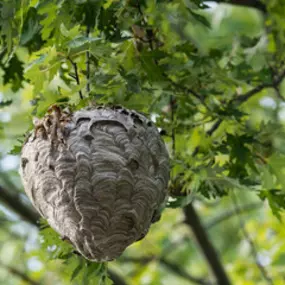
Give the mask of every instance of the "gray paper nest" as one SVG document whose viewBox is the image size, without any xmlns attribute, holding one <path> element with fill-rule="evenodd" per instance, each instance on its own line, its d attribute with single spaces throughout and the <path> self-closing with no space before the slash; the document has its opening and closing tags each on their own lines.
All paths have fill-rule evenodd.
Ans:
<svg viewBox="0 0 285 285">
<path fill-rule="evenodd" d="M 159 215 L 159 210 L 164 203 L 167 195 L 167 186 L 169 178 L 169 157 L 165 146 L 156 127 L 142 114 L 119 107 L 95 107 L 83 109 L 72 114 L 61 110 L 58 106 L 53 106 L 45 117 L 36 124 L 34 132 L 23 146 L 21 158 L 21 174 L 25 190 L 36 209 L 63 238 L 69 240 L 77 250 L 86 258 L 93 261 L 107 261 L 118 257 L 129 245 L 145 236 L 152 222 L 158 221 Z"/>
</svg>

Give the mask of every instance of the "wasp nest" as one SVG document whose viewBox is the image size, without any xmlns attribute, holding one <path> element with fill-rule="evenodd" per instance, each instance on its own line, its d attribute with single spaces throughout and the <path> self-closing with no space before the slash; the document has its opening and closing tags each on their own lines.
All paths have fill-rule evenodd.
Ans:
<svg viewBox="0 0 285 285">
<path fill-rule="evenodd" d="M 35 130 L 24 145 L 22 150 L 20 171 L 26 192 L 36 209 L 61 236 L 71 242 L 78 252 L 88 259 L 95 261 L 107 261 L 118 257 L 129 245 L 145 236 L 152 222 L 158 221 L 159 215 L 159 209 L 163 205 L 167 195 L 167 186 L 169 178 L 169 160 L 167 151 L 156 127 L 146 117 L 139 113 L 119 107 L 96 107 L 83 109 L 72 114 L 61 110 L 56 106 L 52 106 L 44 118 L 36 123 Z"/>
</svg>

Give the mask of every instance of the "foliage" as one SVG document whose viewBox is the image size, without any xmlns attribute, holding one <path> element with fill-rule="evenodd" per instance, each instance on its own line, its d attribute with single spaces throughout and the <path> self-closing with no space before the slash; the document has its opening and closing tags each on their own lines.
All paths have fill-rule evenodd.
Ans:
<svg viewBox="0 0 285 285">
<path fill-rule="evenodd" d="M 184 226 L 179 224 L 181 217 L 180 209 L 196 199 L 205 219 L 231 207 L 231 195 L 235 192 L 240 201 L 266 201 L 277 220 L 266 210 L 266 218 L 253 214 L 245 224 L 252 235 L 256 235 L 257 242 L 267 248 L 265 256 L 271 259 L 270 272 L 277 284 L 284 284 L 280 275 L 284 258 L 280 224 L 285 206 L 284 193 L 285 150 L 284 109 L 285 88 L 284 81 L 285 40 L 284 1 L 264 1 L 266 10 L 222 4 L 215 7 L 201 0 L 154 1 L 116 0 L 3 0 L 0 4 L 0 125 L 1 152 L 4 160 L 7 153 L 18 155 L 25 134 L 32 128 L 32 117 L 41 117 L 50 105 L 55 103 L 75 110 L 91 104 L 118 104 L 149 114 L 161 130 L 171 155 L 172 167 L 170 190 L 171 197 L 164 212 L 165 217 L 154 227 L 146 239 L 132 246 L 124 256 L 111 267 L 124 275 L 133 284 L 185 284 L 185 279 L 179 279 L 168 273 L 169 283 L 164 282 L 165 269 L 158 268 L 159 258 L 173 247 L 169 260 L 191 266 L 195 274 L 206 275 L 207 271 L 203 260 L 191 243 Z M 36 249 L 30 253 L 45 262 L 44 253 L 54 259 L 63 259 L 67 273 L 62 269 L 62 264 L 52 260 L 48 268 L 55 271 L 60 277 L 56 284 L 85 284 L 86 280 L 93 280 L 93 284 L 100 284 L 100 278 L 108 284 L 106 266 L 99 264 L 90 264 L 74 254 L 66 242 L 61 241 L 49 227 L 40 232 L 44 241 L 42 250 Z M 264 284 L 254 261 L 246 259 L 245 249 L 237 258 L 236 250 L 244 246 L 247 238 L 237 237 L 236 231 L 241 226 L 228 223 L 225 227 L 209 233 L 222 255 L 234 284 Z M 127 260 L 138 256 L 138 252 L 148 256 L 159 256 L 142 263 L 129 265 Z M 267 243 L 266 227 L 280 246 L 280 251 L 271 248 Z M 33 279 L 49 284 L 44 273 L 40 269 Z M 205 205 L 219 200 L 219 205 L 214 209 Z M 7 170 L 5 176 L 14 178 L 16 174 Z M 9 187 L 7 180 L 0 177 L 0 183 Z M 168 227 L 177 227 L 177 233 L 170 233 Z M 264 225 L 264 229 L 258 226 L 258 221 Z M 174 248 L 175 241 L 180 245 Z"/>
</svg>

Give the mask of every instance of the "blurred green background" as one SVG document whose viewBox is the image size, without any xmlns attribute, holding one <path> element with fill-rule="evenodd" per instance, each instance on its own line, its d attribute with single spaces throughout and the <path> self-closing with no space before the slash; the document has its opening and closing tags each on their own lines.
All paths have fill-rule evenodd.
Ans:
<svg viewBox="0 0 285 285">
<path fill-rule="evenodd" d="M 285 37 L 284 6 L 282 1 L 267 1 L 264 6 L 258 1 L 231 1 L 241 5 L 199 1 L 60 1 L 5 1 L 0 2 L 1 20 L 0 75 L 0 285 L 110 284 L 101 278 L 106 268 L 86 263 L 78 256 L 65 254 L 64 243 L 48 228 L 40 234 L 37 216 L 25 194 L 18 173 L 20 148 L 26 132 L 32 129 L 32 117 L 41 117 L 51 103 L 60 102 L 70 105 L 75 110 L 88 105 L 90 101 L 123 105 L 146 113 L 167 133 L 164 137 L 172 159 L 171 197 L 160 221 L 153 225 L 145 238 L 129 247 L 119 259 L 108 264 L 109 273 L 115 284 L 139 284 L 146 285 L 169 284 L 219 284 L 193 233 L 193 229 L 185 219 L 183 208 L 191 201 L 231 283 L 237 285 L 270 284 L 285 285 L 285 233 L 282 221 L 285 204 L 285 141 L 284 124 L 285 118 L 284 49 Z M 87 77 L 86 56 L 90 58 L 91 76 Z M 260 3 L 257 9 L 250 7 L 252 3 Z M 83 92 L 84 100 L 80 100 L 79 89 Z M 92 29 L 85 36 L 86 26 Z M 172 147 L 175 134 L 175 153 Z M 75 64 L 79 74 L 76 79 Z M 91 90 L 85 90 L 86 83 Z"/>
</svg>

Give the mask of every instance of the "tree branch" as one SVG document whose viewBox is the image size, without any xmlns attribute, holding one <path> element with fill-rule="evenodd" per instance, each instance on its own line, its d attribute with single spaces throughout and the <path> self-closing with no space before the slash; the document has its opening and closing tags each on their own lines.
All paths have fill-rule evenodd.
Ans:
<svg viewBox="0 0 285 285">
<path fill-rule="evenodd" d="M 110 269 L 108 269 L 108 274 L 110 278 L 113 282 L 113 285 L 128 285 L 123 278 L 114 271 Z"/>
<path fill-rule="evenodd" d="M 0 200 L 4 201 L 11 209 L 25 220 L 38 227 L 38 223 L 37 223 L 40 217 L 37 213 L 28 206 L 23 203 L 19 198 L 19 196 L 14 194 L 10 191 L 7 190 L 1 186 L 0 187 Z"/>
<path fill-rule="evenodd" d="M 251 8 L 254 8 L 264 13 L 267 13 L 267 8 L 265 4 L 264 4 L 259 0 L 223 0 L 217 0 L 213 2 L 215 2 L 221 4 L 229 4 L 234 5 Z"/>
<path fill-rule="evenodd" d="M 230 285 L 231 283 L 226 273 L 217 253 L 215 249 L 210 241 L 204 228 L 203 227 L 194 207 L 190 202 L 184 209 L 185 219 L 186 217 L 185 223 L 191 228 L 202 251 L 217 281 L 217 284 L 222 285 Z"/>
<path fill-rule="evenodd" d="M 185 209 L 186 217 L 190 225 L 200 244 L 205 256 L 209 263 L 211 267 L 216 278 L 221 285 L 230 285 L 230 282 L 226 274 L 222 265 L 219 260 L 217 255 L 212 245 L 208 239 L 204 230 L 201 224 L 200 224 L 198 216 L 196 214 L 194 209 L 190 203 Z M 203 103 L 204 103 L 204 97 L 202 97 L 197 93 L 187 89 L 174 82 L 163 72 L 163 76 L 170 81 L 175 88 L 185 91 L 193 95 Z M 142 18 L 142 25 L 147 26 L 147 22 L 144 17 L 144 14 L 141 8 L 139 0 L 137 3 L 138 12 Z M 207 134 L 211 136 L 213 132 L 218 128 L 222 121 L 220 118 L 212 127 Z M 151 31 L 151 38 L 148 33 L 146 33 L 148 40 L 150 49 L 153 50 L 153 31 Z M 165 260 L 161 260 L 164 261 L 164 265 L 168 265 L 169 268 L 175 269 L 176 274 L 180 268 L 175 265 L 176 264 L 170 266 Z M 175 135 L 172 129 L 172 145 L 173 155 L 175 152 Z M 195 218 L 191 224 L 188 215 L 187 215 L 189 211 L 194 212 Z M 173 121 L 173 106 L 172 102 L 170 102 L 172 113 L 172 123 Z M 201 282 L 198 284 L 206 284 Z M 196 149 L 197 154 L 199 149 Z M 156 60 L 155 62 L 156 66 L 157 64 Z"/>
<path fill-rule="evenodd" d="M 277 88 L 277 86 L 281 83 L 285 76 L 285 69 L 278 75 L 277 75 L 273 81 L 274 82 L 262 84 L 257 86 L 251 90 L 246 93 L 242 95 L 237 96 L 236 98 L 231 101 L 234 103 L 236 103 L 234 102 L 241 104 L 246 101 L 254 95 L 266 88 Z M 283 100 L 285 100 L 284 98 Z"/>
<path fill-rule="evenodd" d="M 230 99 L 229 105 L 234 104 L 240 105 L 245 102 L 253 96 L 255 95 L 264 89 L 269 88 L 278 89 L 279 84 L 280 84 L 285 77 L 285 68 L 280 74 L 276 76 L 274 80 L 270 83 L 267 83 L 261 84 L 257 86 L 245 93 L 236 97 L 231 100 Z M 223 119 L 219 118 L 212 126 L 207 132 L 208 137 L 213 135 L 213 134 L 219 127 L 223 121 Z M 193 158 L 194 157 L 198 154 L 200 148 L 198 145 L 194 150 L 192 154 Z M 285 98 L 278 96 L 278 98 L 284 101 L 285 101 Z"/>
<path fill-rule="evenodd" d="M 31 285 L 39 285 L 41 284 L 31 279 L 29 276 L 15 268 L 9 266 L 4 264 L 1 262 L 0 261 L 0 266 L 4 268 L 9 272 L 22 280 Z"/>
<path fill-rule="evenodd" d="M 184 279 L 197 284 L 200 285 L 211 285 L 211 283 L 205 279 L 193 276 L 187 272 L 180 266 L 174 263 L 169 261 L 162 257 L 150 256 L 146 256 L 144 257 L 137 257 L 139 258 L 133 257 L 125 257 L 121 258 L 121 261 L 125 262 L 129 262 L 140 263 L 141 265 L 145 265 L 150 262 L 154 260 L 158 262 L 162 265 L 169 269 L 171 271 L 178 276 L 184 278 Z"/>
</svg>

